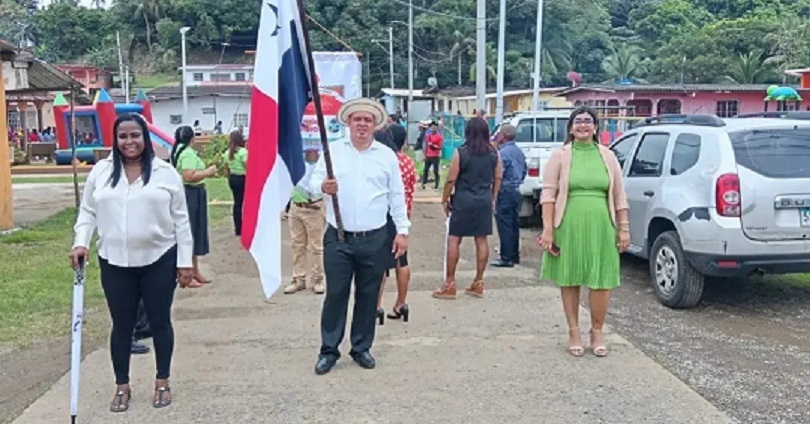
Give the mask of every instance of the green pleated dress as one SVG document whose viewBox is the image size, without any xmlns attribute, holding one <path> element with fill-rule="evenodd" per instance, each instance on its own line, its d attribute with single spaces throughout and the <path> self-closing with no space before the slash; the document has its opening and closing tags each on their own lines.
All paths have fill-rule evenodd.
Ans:
<svg viewBox="0 0 810 424">
<path fill-rule="evenodd" d="M 620 257 L 617 245 L 617 234 L 611 218 L 608 202 L 609 176 L 603 159 L 596 145 L 591 143 L 572 142 L 572 159 L 567 204 L 560 226 L 554 232 L 555 243 L 560 247 L 560 254 L 557 258 L 545 251 L 542 264 L 541 278 L 553 281 L 560 287 L 583 286 L 593 290 L 609 290 L 620 286 Z"/>
</svg>

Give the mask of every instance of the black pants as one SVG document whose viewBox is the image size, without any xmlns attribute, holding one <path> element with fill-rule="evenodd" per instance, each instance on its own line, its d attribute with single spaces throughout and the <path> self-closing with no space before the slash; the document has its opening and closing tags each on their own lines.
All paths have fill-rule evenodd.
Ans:
<svg viewBox="0 0 810 424">
<path fill-rule="evenodd" d="M 496 204 L 496 222 L 500 243 L 500 258 L 502 261 L 515 263 L 520 261 L 519 252 L 519 215 L 521 200 L 520 192 L 516 189 L 504 189 L 499 192 Z"/>
<path fill-rule="evenodd" d="M 174 345 L 174 335 L 171 320 L 171 308 L 176 287 L 177 265 L 177 248 L 172 246 L 160 259 L 150 265 L 140 267 L 124 268 L 111 265 L 103 258 L 99 258 L 102 284 L 113 323 L 110 342 L 112 362 L 117 384 L 129 384 L 129 375 L 132 337 L 137 318 L 139 302 L 142 300 L 152 333 L 157 367 L 156 379 L 168 379 L 170 375 L 170 368 Z"/>
<path fill-rule="evenodd" d="M 435 188 L 439 189 L 440 179 L 439 175 L 440 161 L 440 157 L 433 157 L 429 158 L 425 158 L 422 179 L 422 186 L 426 185 L 430 168 L 433 167 L 434 172 Z"/>
<path fill-rule="evenodd" d="M 233 207 L 232 211 L 235 233 L 237 236 L 241 235 L 242 223 L 242 214 L 245 186 L 245 175 L 235 175 L 231 174 L 228 179 L 229 186 L 233 195 Z"/>
<path fill-rule="evenodd" d="M 138 308 L 136 322 L 133 337 L 136 340 L 151 338 L 151 331 L 143 302 L 143 300 L 140 300 Z"/>
<path fill-rule="evenodd" d="M 370 349 L 373 343 L 376 327 L 376 314 L 378 297 L 385 266 L 383 255 L 387 233 L 385 227 L 362 234 L 353 235 L 347 232 L 343 244 L 338 241 L 337 230 L 330 225 L 324 235 L 324 248 L 323 255 L 325 274 L 327 284 L 321 319 L 321 328 L 322 344 L 320 351 L 321 356 L 340 357 L 339 346 L 343 339 L 345 330 L 352 279 L 355 283 L 355 299 L 351 332 L 352 353 L 361 353 Z"/>
</svg>

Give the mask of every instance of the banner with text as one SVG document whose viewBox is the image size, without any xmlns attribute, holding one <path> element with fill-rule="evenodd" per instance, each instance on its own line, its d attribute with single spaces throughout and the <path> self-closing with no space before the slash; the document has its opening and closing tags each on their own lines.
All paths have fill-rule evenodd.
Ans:
<svg viewBox="0 0 810 424">
<path fill-rule="evenodd" d="M 337 115 L 342 105 L 346 102 L 362 96 L 362 65 L 356 54 L 351 52 L 313 52 L 314 60 L 325 124 L 327 128 L 327 138 L 330 142 L 346 136 L 346 128 L 338 122 Z M 301 126 L 304 145 L 305 150 L 309 148 L 321 148 L 320 132 L 314 103 L 311 102 L 305 110 Z"/>
</svg>

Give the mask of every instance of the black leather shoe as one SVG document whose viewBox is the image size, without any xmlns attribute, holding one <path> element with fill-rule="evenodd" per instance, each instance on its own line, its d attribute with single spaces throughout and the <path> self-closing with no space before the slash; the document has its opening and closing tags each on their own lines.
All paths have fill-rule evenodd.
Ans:
<svg viewBox="0 0 810 424">
<path fill-rule="evenodd" d="M 331 371 L 331 369 L 336 365 L 337 359 L 333 357 L 329 356 L 320 357 L 317 362 L 315 366 L 315 373 L 318 375 L 322 375 L 326 374 Z"/>
<path fill-rule="evenodd" d="M 367 351 L 360 353 L 354 353 L 351 355 L 353 360 L 363 368 L 368 369 L 374 369 L 376 365 L 376 362 L 372 355 Z"/>
<path fill-rule="evenodd" d="M 493 261 L 490 265 L 494 267 L 505 268 L 509 268 L 514 267 L 514 263 L 502 260 Z"/>
<path fill-rule="evenodd" d="M 147 346 L 143 344 L 139 343 L 133 339 L 131 345 L 131 353 L 134 354 L 145 354 L 150 352 L 150 348 Z"/>
</svg>

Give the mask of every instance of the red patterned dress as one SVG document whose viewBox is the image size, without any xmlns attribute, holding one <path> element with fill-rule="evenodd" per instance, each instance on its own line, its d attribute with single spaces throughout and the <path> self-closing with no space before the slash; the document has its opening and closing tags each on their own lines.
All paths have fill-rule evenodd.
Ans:
<svg viewBox="0 0 810 424">
<path fill-rule="evenodd" d="M 416 182 L 417 182 L 415 170 L 415 165 L 412 159 L 403 152 L 398 152 L 397 154 L 400 169 L 404 186 L 405 198 L 407 208 L 407 212 L 409 219 L 411 216 L 414 194 Z"/>
</svg>

